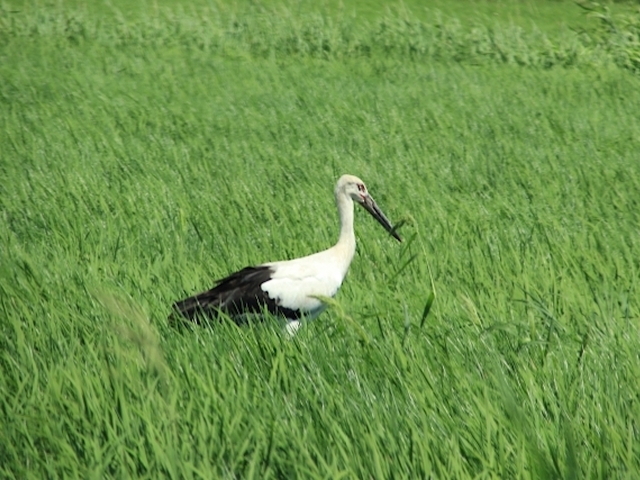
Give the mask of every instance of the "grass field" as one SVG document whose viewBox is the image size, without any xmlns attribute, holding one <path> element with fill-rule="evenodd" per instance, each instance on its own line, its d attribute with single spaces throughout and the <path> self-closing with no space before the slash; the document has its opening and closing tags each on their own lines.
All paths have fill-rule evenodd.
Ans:
<svg viewBox="0 0 640 480">
<path fill-rule="evenodd" d="M 606 31 L 584 19 L 592 35 L 555 29 L 563 18 L 544 13 L 533 28 L 506 15 L 496 25 L 458 2 L 450 4 L 453 23 L 414 22 L 378 6 L 356 21 L 337 21 L 339 4 L 322 3 L 329 14 L 302 3 L 269 9 L 215 6 L 192 11 L 166 2 L 156 10 L 100 16 L 112 4 L 90 7 L 12 3 L 2 4 L 0 50 L 0 477 L 292 478 L 638 478 L 640 466 L 640 65 L 632 16 L 623 30 Z M 328 247 L 336 240 L 338 225 L 331 191 L 342 173 L 360 175 L 392 221 L 406 220 L 399 245 L 362 211 L 355 212 L 358 252 L 334 306 L 289 341 L 276 321 L 243 329 L 226 323 L 178 331 L 165 322 L 173 301 L 211 286 L 213 280 L 245 265 L 299 256 Z M 572 12 L 570 2 L 539 2 L 540 11 Z M 426 317 L 422 314 L 433 293 L 436 299 Z M 631 4 L 611 7 L 632 12 Z"/>
</svg>

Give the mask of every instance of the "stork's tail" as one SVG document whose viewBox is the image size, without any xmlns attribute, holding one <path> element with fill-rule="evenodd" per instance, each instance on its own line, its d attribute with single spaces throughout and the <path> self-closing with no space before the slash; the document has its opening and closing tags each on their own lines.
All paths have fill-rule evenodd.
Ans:
<svg viewBox="0 0 640 480">
<path fill-rule="evenodd" d="M 224 278 L 217 281 L 214 288 L 174 303 L 172 315 L 168 318 L 170 322 L 182 319 L 200 323 L 202 318 L 215 318 L 221 310 L 234 318 L 240 316 L 236 321 L 241 322 L 241 314 L 249 312 L 260 312 L 265 304 L 273 301 L 261 289 L 261 285 L 269 279 L 273 271 L 270 266 L 262 265 L 255 267 L 247 267 Z M 273 308 L 277 308 L 274 302 Z"/>
<path fill-rule="evenodd" d="M 188 320 L 199 324 L 203 317 L 211 318 L 217 310 L 216 306 L 220 303 L 215 301 L 215 296 L 212 296 L 210 291 L 209 291 L 175 302 L 172 306 L 172 312 L 168 319 L 172 323 L 181 320 Z"/>
</svg>

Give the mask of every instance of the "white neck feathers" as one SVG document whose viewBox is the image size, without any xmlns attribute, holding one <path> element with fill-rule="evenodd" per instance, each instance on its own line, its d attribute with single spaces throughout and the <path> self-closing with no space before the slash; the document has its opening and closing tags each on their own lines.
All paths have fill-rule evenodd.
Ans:
<svg viewBox="0 0 640 480">
<path fill-rule="evenodd" d="M 337 190 L 335 195 L 340 221 L 340 232 L 338 241 L 334 248 L 346 263 L 345 273 L 355 253 L 356 243 L 354 229 L 354 209 L 353 200 L 342 190 Z"/>
</svg>

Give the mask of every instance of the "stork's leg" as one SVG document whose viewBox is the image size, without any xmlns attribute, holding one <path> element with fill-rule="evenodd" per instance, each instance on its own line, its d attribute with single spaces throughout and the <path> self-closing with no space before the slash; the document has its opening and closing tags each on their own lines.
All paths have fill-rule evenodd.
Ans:
<svg viewBox="0 0 640 480">
<path fill-rule="evenodd" d="M 291 337 L 294 337 L 301 325 L 301 321 L 299 320 L 291 320 L 285 326 L 287 334 Z"/>
</svg>

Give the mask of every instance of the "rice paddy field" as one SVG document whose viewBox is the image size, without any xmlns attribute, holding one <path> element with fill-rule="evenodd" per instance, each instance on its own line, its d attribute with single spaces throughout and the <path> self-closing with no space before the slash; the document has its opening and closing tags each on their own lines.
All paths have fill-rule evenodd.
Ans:
<svg viewBox="0 0 640 480">
<path fill-rule="evenodd" d="M 8 1 L 0 5 L 0 478 L 639 478 L 640 466 L 640 17 L 637 3 L 582 4 L 560 1 L 472 1 L 384 3 L 298 2 L 181 3 L 167 0 L 153 3 Z M 359 208 L 356 212 L 357 252 L 346 281 L 327 311 L 289 340 L 276 318 L 243 329 L 225 320 L 202 327 L 175 328 L 166 321 L 174 301 L 213 286 L 213 281 L 247 265 L 305 255 L 332 246 L 339 232 L 332 187 L 343 172 L 360 176 L 392 222 L 404 222 L 398 244 Z"/>
</svg>

